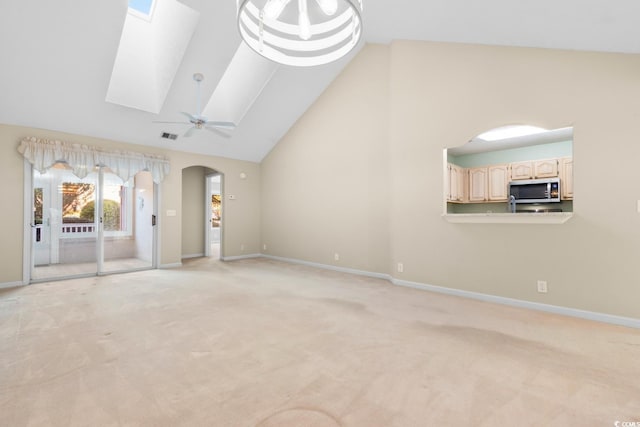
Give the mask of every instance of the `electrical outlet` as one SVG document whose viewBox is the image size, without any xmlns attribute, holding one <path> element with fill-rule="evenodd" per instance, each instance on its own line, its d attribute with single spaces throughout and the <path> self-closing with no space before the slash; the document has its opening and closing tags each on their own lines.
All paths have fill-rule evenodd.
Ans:
<svg viewBox="0 0 640 427">
<path fill-rule="evenodd" d="M 399 263 L 401 262 L 397 263 L 397 272 L 401 273 L 405 270 L 404 269 L 403 263 Z"/>
<path fill-rule="evenodd" d="M 267 250 L 267 245 L 265 244 L 263 244 L 263 250 L 267 251 L 265 250 Z"/>
<path fill-rule="evenodd" d="M 246 245 L 242 244 L 240 246 L 240 251 L 244 251 L 245 250 L 245 246 Z"/>
<path fill-rule="evenodd" d="M 334 259 L 335 261 L 339 261 L 340 258 L 338 253 L 335 253 L 334 255 Z"/>
<path fill-rule="evenodd" d="M 547 286 L 547 282 L 542 280 L 538 280 L 537 283 L 537 291 L 540 293 L 547 293 L 548 289 Z"/>
</svg>

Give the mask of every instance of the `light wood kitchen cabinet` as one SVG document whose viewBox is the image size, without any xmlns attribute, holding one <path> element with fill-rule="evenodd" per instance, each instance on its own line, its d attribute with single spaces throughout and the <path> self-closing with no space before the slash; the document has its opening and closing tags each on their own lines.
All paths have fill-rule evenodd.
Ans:
<svg viewBox="0 0 640 427">
<path fill-rule="evenodd" d="M 505 165 L 494 165 L 487 167 L 471 168 L 466 170 L 467 179 L 463 181 L 468 183 L 467 188 L 462 188 L 462 198 L 457 201 L 466 202 L 506 201 L 508 197 L 509 166 Z M 450 176 L 455 175 L 450 171 Z"/>
<path fill-rule="evenodd" d="M 448 164 L 448 191 L 447 200 L 451 202 L 464 202 L 466 193 L 465 189 L 466 187 L 465 183 L 466 181 L 466 170 L 459 166 L 452 164 Z"/>
<path fill-rule="evenodd" d="M 555 158 L 553 159 L 547 159 L 531 161 L 517 162 L 511 163 L 511 180 L 518 180 L 559 177 L 559 160 Z"/>
<path fill-rule="evenodd" d="M 519 180 L 532 179 L 534 175 L 534 164 L 530 160 L 525 162 L 516 162 L 510 164 L 511 174 L 511 180 Z"/>
<path fill-rule="evenodd" d="M 561 200 L 573 200 L 573 159 L 570 157 L 560 159 L 560 174 Z"/>
<path fill-rule="evenodd" d="M 502 165 L 492 165 L 487 168 L 487 176 L 488 190 L 487 199 L 490 201 L 508 201 L 509 165 L 505 164 Z"/>
<path fill-rule="evenodd" d="M 553 159 L 537 160 L 534 164 L 534 176 L 537 180 L 537 178 L 549 178 L 558 177 L 559 173 L 558 164 L 558 159 Z"/>
<path fill-rule="evenodd" d="M 482 202 L 487 200 L 487 170 L 486 166 L 481 168 L 472 168 L 468 170 L 469 182 L 469 191 L 468 198 L 469 202 Z"/>
<path fill-rule="evenodd" d="M 573 162 L 571 157 L 561 158 L 527 161 L 504 164 L 496 164 L 482 167 L 466 168 L 447 162 L 447 175 L 446 198 L 448 202 L 460 203 L 507 202 L 509 198 L 509 181 L 516 180 L 561 177 L 561 200 L 573 200 Z"/>
</svg>

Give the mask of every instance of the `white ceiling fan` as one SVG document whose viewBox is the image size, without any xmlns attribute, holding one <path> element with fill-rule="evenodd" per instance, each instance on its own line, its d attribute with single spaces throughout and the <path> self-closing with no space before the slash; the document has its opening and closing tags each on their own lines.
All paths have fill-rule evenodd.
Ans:
<svg viewBox="0 0 640 427">
<path fill-rule="evenodd" d="M 190 137 L 197 130 L 205 129 L 221 135 L 225 137 L 231 136 L 221 130 L 233 130 L 236 128 L 236 124 L 232 122 L 222 121 L 211 121 L 201 114 L 201 97 L 200 84 L 204 77 L 203 73 L 194 73 L 193 78 L 197 84 L 197 109 L 195 114 L 191 114 L 186 112 L 181 112 L 181 114 L 187 117 L 188 121 L 179 122 L 171 121 L 154 121 L 154 123 L 177 124 L 190 124 L 194 125 L 186 131 L 183 136 L 186 137 Z"/>
</svg>

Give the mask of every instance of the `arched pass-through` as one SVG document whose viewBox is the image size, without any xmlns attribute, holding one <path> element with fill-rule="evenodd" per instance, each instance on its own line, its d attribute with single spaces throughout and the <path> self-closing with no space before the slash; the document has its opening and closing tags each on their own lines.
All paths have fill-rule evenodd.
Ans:
<svg viewBox="0 0 640 427">
<path fill-rule="evenodd" d="M 450 222 L 521 223 L 564 223 L 573 215 L 573 127 L 548 130 L 531 126 L 511 125 L 484 132 L 461 146 L 445 149 L 443 155 L 443 217 Z"/>
</svg>

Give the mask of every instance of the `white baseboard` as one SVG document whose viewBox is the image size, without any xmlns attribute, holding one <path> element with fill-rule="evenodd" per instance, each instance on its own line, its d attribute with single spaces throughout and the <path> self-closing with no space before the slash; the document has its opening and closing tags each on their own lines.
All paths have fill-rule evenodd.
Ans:
<svg viewBox="0 0 640 427">
<path fill-rule="evenodd" d="M 181 259 L 185 259 L 196 258 L 203 257 L 206 255 L 203 253 L 197 253 L 195 254 L 191 254 L 183 255 L 182 254 Z"/>
<path fill-rule="evenodd" d="M 258 258 L 262 256 L 261 254 L 257 253 L 255 254 L 251 254 L 235 256 L 227 256 L 220 258 L 224 261 L 231 261 L 247 259 Z"/>
<path fill-rule="evenodd" d="M 352 274 L 375 278 L 383 279 L 391 281 L 391 276 L 387 274 L 370 272 L 366 271 L 348 268 L 329 265 L 295 259 L 280 257 L 269 255 L 261 254 L 261 257 L 286 262 L 314 267 L 323 269 Z"/>
<path fill-rule="evenodd" d="M 309 266 L 341 272 L 388 280 L 394 285 L 407 287 L 444 294 L 456 296 L 488 302 L 546 312 L 595 321 L 640 329 L 640 319 L 631 318 L 571 308 L 527 301 L 462 290 L 458 289 L 425 284 L 397 279 L 387 274 L 370 272 L 293 259 L 262 254 L 261 256 L 265 258 Z"/>
<path fill-rule="evenodd" d="M 162 264 L 157 267 L 160 269 L 166 269 L 177 268 L 182 267 L 182 263 L 180 262 L 178 263 Z"/>
<path fill-rule="evenodd" d="M 390 282 L 395 285 L 407 287 L 439 293 L 467 298 L 493 303 L 541 311 L 573 317 L 618 325 L 640 329 L 640 319 L 631 318 L 565 307 L 527 301 L 462 290 L 453 288 L 449 288 L 401 280 L 393 278 Z"/>
<path fill-rule="evenodd" d="M 22 286 L 26 286 L 26 284 L 21 281 L 16 281 L 14 282 L 10 282 L 0 283 L 0 289 L 4 289 L 17 287 Z"/>
</svg>

